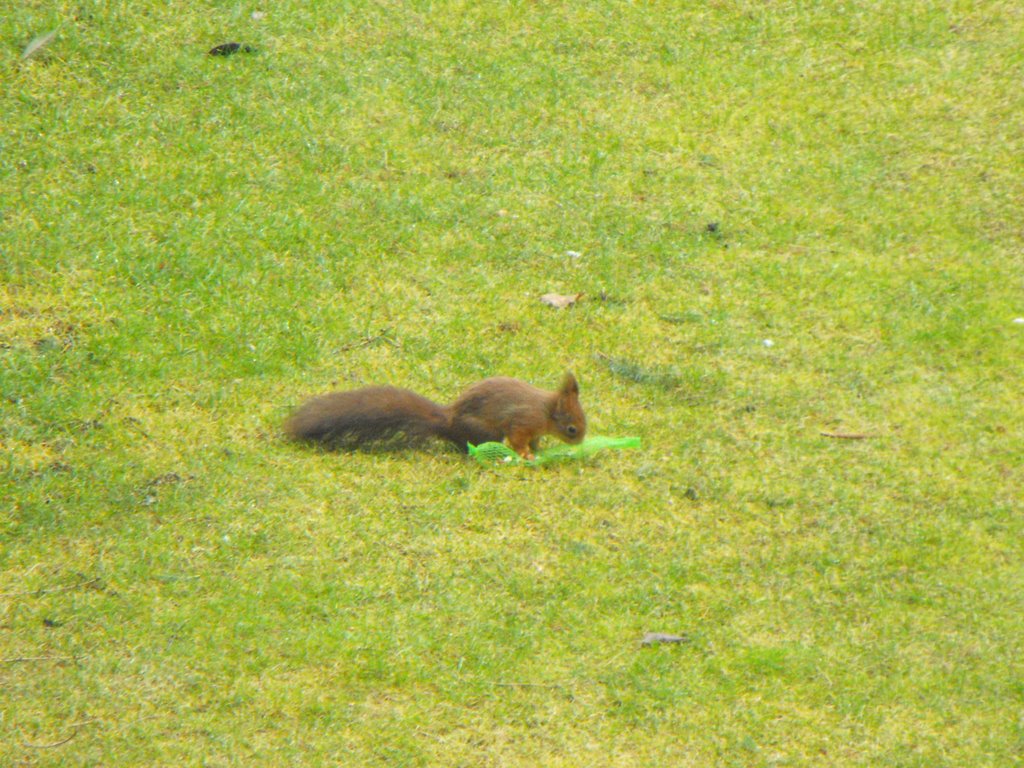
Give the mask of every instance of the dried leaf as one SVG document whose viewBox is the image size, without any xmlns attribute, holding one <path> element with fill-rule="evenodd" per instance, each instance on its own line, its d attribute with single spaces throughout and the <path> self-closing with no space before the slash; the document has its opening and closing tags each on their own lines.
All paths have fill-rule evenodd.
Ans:
<svg viewBox="0 0 1024 768">
<path fill-rule="evenodd" d="M 645 634 L 641 641 L 640 645 L 644 647 L 660 644 L 673 643 L 680 643 L 689 642 L 689 637 L 685 635 L 677 635 L 653 632 Z"/>
<path fill-rule="evenodd" d="M 228 56 L 240 52 L 251 53 L 256 52 L 254 48 L 248 45 L 235 42 L 230 42 L 216 45 L 208 51 L 208 55 L 219 56 Z"/>
<path fill-rule="evenodd" d="M 59 27 L 48 32 L 38 36 L 28 43 L 22 53 L 21 58 L 23 61 L 28 59 L 47 46 L 56 36 L 59 30 Z"/>
<path fill-rule="evenodd" d="M 540 297 L 541 302 L 549 306 L 559 309 L 564 309 L 576 303 L 584 294 L 580 293 L 569 295 L 565 295 L 553 293 L 548 293 Z"/>
</svg>

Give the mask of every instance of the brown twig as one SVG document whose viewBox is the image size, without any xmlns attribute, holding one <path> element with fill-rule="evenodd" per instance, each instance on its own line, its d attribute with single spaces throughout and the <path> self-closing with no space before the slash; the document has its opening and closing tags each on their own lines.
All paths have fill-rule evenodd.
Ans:
<svg viewBox="0 0 1024 768">
<path fill-rule="evenodd" d="M 76 584 L 60 587 L 48 588 L 42 588 L 34 590 L 6 593 L 0 593 L 0 598 L 6 598 L 31 595 L 36 596 L 71 591 L 85 587 L 90 587 L 100 583 L 101 579 L 95 578 L 82 581 Z"/>
<path fill-rule="evenodd" d="M 508 682 L 490 681 L 490 684 L 497 687 L 509 687 L 530 688 L 549 689 L 564 690 L 566 686 L 559 684 L 543 684 L 520 682 Z"/>
<path fill-rule="evenodd" d="M 168 445 L 153 437 L 139 425 L 139 420 L 134 417 L 125 417 L 124 423 L 154 444 L 163 449 L 168 449 Z"/>
<path fill-rule="evenodd" d="M 56 748 L 68 743 L 76 737 L 78 733 L 77 727 L 67 738 L 57 742 L 46 744 L 36 744 L 24 741 L 22 743 L 25 748 L 38 749 L 51 749 Z"/>
<path fill-rule="evenodd" d="M 389 330 L 384 330 L 380 334 L 372 335 L 368 335 L 356 341 L 344 345 L 340 347 L 340 351 L 345 352 L 374 345 L 380 342 L 383 342 L 397 348 L 401 348 L 401 344 L 393 339 Z"/>
<path fill-rule="evenodd" d="M 820 435 L 826 437 L 835 439 L 856 440 L 871 439 L 873 435 L 862 433 L 830 432 L 821 430 Z"/>
</svg>

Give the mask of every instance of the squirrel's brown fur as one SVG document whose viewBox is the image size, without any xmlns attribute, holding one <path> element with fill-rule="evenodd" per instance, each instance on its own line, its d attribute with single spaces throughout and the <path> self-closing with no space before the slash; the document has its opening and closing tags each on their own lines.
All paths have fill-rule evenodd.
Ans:
<svg viewBox="0 0 1024 768">
<path fill-rule="evenodd" d="M 558 391 L 542 390 L 518 379 L 502 377 L 489 378 L 472 385 L 450 406 L 443 406 L 406 389 L 382 386 L 328 394 L 311 399 L 299 408 L 284 424 L 285 433 L 292 439 L 317 443 L 334 448 L 355 448 L 384 443 L 402 446 L 416 444 L 429 437 L 437 437 L 451 442 L 464 452 L 467 445 L 507 439 L 511 447 L 526 458 L 532 458 L 542 435 L 552 435 L 568 443 L 579 443 L 586 433 L 586 419 L 579 401 L 579 386 L 574 376 L 569 372 Z"/>
</svg>

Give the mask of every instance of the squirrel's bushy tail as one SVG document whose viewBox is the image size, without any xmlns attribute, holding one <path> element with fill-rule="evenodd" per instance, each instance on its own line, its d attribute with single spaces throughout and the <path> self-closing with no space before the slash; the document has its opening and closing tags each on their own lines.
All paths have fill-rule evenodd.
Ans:
<svg viewBox="0 0 1024 768">
<path fill-rule="evenodd" d="M 354 448 L 378 445 L 385 447 L 390 443 L 408 445 L 433 437 L 451 439 L 451 417 L 448 409 L 426 398 L 408 390 L 391 387 L 370 387 L 357 390 L 327 394 L 310 400 L 298 409 L 284 424 L 285 433 L 294 440 L 319 443 L 329 448 Z"/>
</svg>

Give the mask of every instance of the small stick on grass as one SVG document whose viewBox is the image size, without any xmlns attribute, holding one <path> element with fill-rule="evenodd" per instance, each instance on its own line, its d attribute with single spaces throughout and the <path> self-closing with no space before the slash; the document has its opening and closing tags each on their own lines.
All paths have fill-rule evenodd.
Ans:
<svg viewBox="0 0 1024 768">
<path fill-rule="evenodd" d="M 858 440 L 869 439 L 873 437 L 873 435 L 862 433 L 830 432 L 821 430 L 820 435 L 828 438 L 850 440 Z"/>
<path fill-rule="evenodd" d="M 358 340 L 340 347 L 340 351 L 345 352 L 370 346 L 383 342 L 400 349 L 402 345 L 391 337 L 390 331 L 386 330 L 376 335 L 367 335 Z"/>
<path fill-rule="evenodd" d="M 32 590 L 4 593 L 0 593 L 0 598 L 7 598 L 23 596 L 41 596 L 47 594 L 51 594 L 72 591 L 76 589 L 95 586 L 102 581 L 98 578 L 94 578 L 82 581 L 76 584 L 50 588 L 41 588 L 36 590 Z"/>
<path fill-rule="evenodd" d="M 565 690 L 565 686 L 560 684 L 547 684 L 520 682 L 490 681 L 490 684 L 497 687 L 508 687 L 531 688 Z"/>
<path fill-rule="evenodd" d="M 24 741 L 22 743 L 25 748 L 38 749 L 51 749 L 56 748 L 68 743 L 77 736 L 78 730 L 76 729 L 66 738 L 57 742 L 46 744 L 37 744 Z"/>
</svg>

